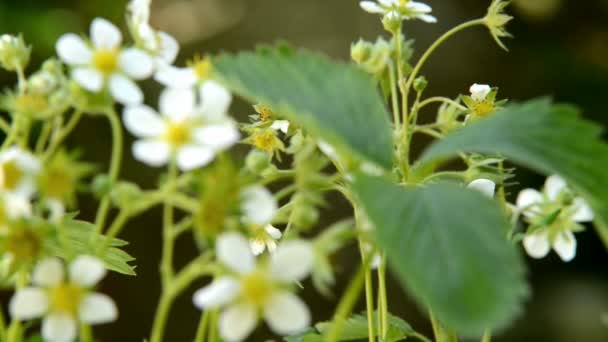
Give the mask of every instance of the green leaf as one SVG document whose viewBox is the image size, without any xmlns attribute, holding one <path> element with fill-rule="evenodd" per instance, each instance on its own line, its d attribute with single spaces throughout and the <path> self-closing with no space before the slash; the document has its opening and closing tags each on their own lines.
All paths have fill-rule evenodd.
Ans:
<svg viewBox="0 0 608 342">
<path fill-rule="evenodd" d="M 76 220 L 66 219 L 60 228 L 59 236 L 57 241 L 49 245 L 49 249 L 51 253 L 65 259 L 69 259 L 77 255 L 84 254 L 95 255 L 99 246 L 105 242 L 105 236 L 101 235 L 95 233 L 95 226 L 89 222 Z M 113 238 L 103 255 L 99 257 L 105 264 L 108 269 L 126 275 L 136 275 L 134 268 L 129 263 L 135 260 L 132 256 L 118 248 L 127 245 L 126 241 Z M 69 249 L 64 247 L 69 245 Z M 62 241 L 63 238 L 68 241 Z"/>
<path fill-rule="evenodd" d="M 454 156 L 459 152 L 472 152 L 502 155 L 511 160 L 545 174 L 558 174 L 567 180 L 570 185 L 585 198 L 595 212 L 597 231 L 608 247 L 608 172 L 608 145 L 600 141 L 601 127 L 579 117 L 579 111 L 571 106 L 553 104 L 550 99 L 545 98 L 510 106 L 488 118 L 474 122 L 448 136 L 430 147 L 421 158 L 420 167 L 428 167 Z"/>
<path fill-rule="evenodd" d="M 347 319 L 343 325 L 339 341 L 354 341 L 368 339 L 368 325 L 367 312 L 354 315 Z M 400 318 L 389 313 L 388 320 L 389 325 L 385 342 L 395 342 L 404 340 L 415 332 L 409 324 Z M 310 329 L 300 334 L 284 338 L 288 342 L 320 342 L 324 341 L 323 334 L 331 329 L 332 322 L 320 322 L 315 325 L 315 329 Z M 378 313 L 374 312 L 374 326 L 377 326 Z"/>
<path fill-rule="evenodd" d="M 237 55 L 221 55 L 214 60 L 214 70 L 221 81 L 234 92 L 253 102 L 260 102 L 272 107 L 274 111 L 306 129 L 315 135 L 325 140 L 340 150 L 347 148 L 362 158 L 388 168 L 392 167 L 392 135 L 386 109 L 373 78 L 353 65 L 333 61 L 324 56 L 310 52 L 268 48 L 256 53 L 241 53 Z"/>
<path fill-rule="evenodd" d="M 480 335 L 485 328 L 498 329 L 512 321 L 519 312 L 527 293 L 523 264 L 517 249 L 506 240 L 505 233 L 509 224 L 496 203 L 477 192 L 455 184 L 441 183 L 421 187 L 396 185 L 385 179 L 358 174 L 353 188 L 366 213 L 375 226 L 374 232 L 379 245 L 386 253 L 391 270 L 396 273 L 401 283 L 422 305 L 430 307 L 438 319 L 446 326 L 465 336 Z"/>
</svg>

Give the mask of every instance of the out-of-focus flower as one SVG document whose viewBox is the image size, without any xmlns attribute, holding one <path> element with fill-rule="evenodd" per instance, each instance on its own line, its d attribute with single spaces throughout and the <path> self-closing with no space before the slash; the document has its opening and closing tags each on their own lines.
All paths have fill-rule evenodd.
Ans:
<svg viewBox="0 0 608 342">
<path fill-rule="evenodd" d="M 31 52 L 31 48 L 27 46 L 21 36 L 17 37 L 11 35 L 5 34 L 0 37 L 0 64 L 5 70 L 11 71 L 24 70 L 29 63 Z"/>
<path fill-rule="evenodd" d="M 122 48 L 122 35 L 118 28 L 108 21 L 101 18 L 95 18 L 91 24 L 90 32 L 91 46 L 78 35 L 71 33 L 63 35 L 56 44 L 56 49 L 61 60 L 72 67 L 71 77 L 86 90 L 97 93 L 107 87 L 114 98 L 119 102 L 126 105 L 134 105 L 143 102 L 143 92 L 133 80 L 141 80 L 149 77 L 153 73 L 154 63 L 147 53 L 137 48 Z"/>
<path fill-rule="evenodd" d="M 491 4 L 485 17 L 484 18 L 484 22 L 488 29 L 489 29 L 490 33 L 498 45 L 505 50 L 508 50 L 504 43 L 502 42 L 501 38 L 512 37 L 512 35 L 506 31 L 506 24 L 514 18 L 512 16 L 508 15 L 504 12 L 505 8 L 509 5 L 509 1 L 499 0 L 494 0 Z"/>
<path fill-rule="evenodd" d="M 436 17 L 430 15 L 432 8 L 426 4 L 420 2 L 408 0 L 378 0 L 378 2 L 372 1 L 361 1 L 360 4 L 361 8 L 367 12 L 377 14 L 381 14 L 384 16 L 398 14 L 402 20 L 406 20 L 419 19 L 428 23 L 436 23 L 437 21 Z M 395 14 L 390 14 L 392 12 Z"/>
<path fill-rule="evenodd" d="M 266 249 L 270 252 L 274 252 L 277 245 L 276 241 L 282 237 L 281 231 L 270 224 L 275 216 L 278 209 L 277 203 L 271 192 L 261 186 L 251 186 L 241 191 L 241 203 L 242 221 L 249 229 L 251 234 L 250 245 L 252 252 L 256 255 L 262 254 Z"/>
<path fill-rule="evenodd" d="M 0 153 L 0 189 L 15 196 L 25 197 L 29 199 L 36 192 L 36 177 L 41 168 L 40 161 L 34 155 L 15 146 L 13 146 Z"/>
<path fill-rule="evenodd" d="M 493 88 L 486 84 L 476 84 L 471 85 L 470 90 L 471 96 L 463 96 L 462 100 L 469 109 L 472 117 L 477 118 L 484 117 L 497 111 L 506 102 L 505 100 L 497 101 L 495 100 L 499 89 Z"/>
</svg>

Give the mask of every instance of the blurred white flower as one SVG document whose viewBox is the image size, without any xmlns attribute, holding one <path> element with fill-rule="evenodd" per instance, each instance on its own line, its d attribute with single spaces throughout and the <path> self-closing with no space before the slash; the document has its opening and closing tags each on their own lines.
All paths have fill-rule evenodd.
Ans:
<svg viewBox="0 0 608 342">
<path fill-rule="evenodd" d="M 36 190 L 36 177 L 40 171 L 41 167 L 40 161 L 31 153 L 23 150 L 19 147 L 13 146 L 0 153 L 0 189 L 4 192 L 13 195 L 29 199 L 33 196 Z"/>
<path fill-rule="evenodd" d="M 212 68 L 211 60 L 207 57 L 203 58 L 199 57 L 195 57 L 192 61 L 188 62 L 188 67 L 182 67 L 168 66 L 158 71 L 154 77 L 156 81 L 167 87 L 176 88 L 187 88 L 196 86 L 209 80 L 210 75 Z"/>
<path fill-rule="evenodd" d="M 101 18 L 95 18 L 91 24 L 90 31 L 91 44 L 87 43 L 78 35 L 71 33 L 66 34 L 60 37 L 56 45 L 57 53 L 61 60 L 72 67 L 71 77 L 84 88 L 92 92 L 97 93 L 107 87 L 114 98 L 119 102 L 126 105 L 140 104 L 143 100 L 143 92 L 133 80 L 140 80 L 150 77 L 154 69 L 154 63 L 147 53 L 137 48 L 122 48 L 122 35 L 118 28 L 108 21 Z"/>
<path fill-rule="evenodd" d="M 0 236 L 3 236 L 9 233 L 11 223 L 18 219 L 30 217 L 32 213 L 32 207 L 28 198 L 21 196 L 16 196 L 9 193 L 2 193 L 0 196 Z"/>
<path fill-rule="evenodd" d="M 241 191 L 241 203 L 242 221 L 251 230 L 250 247 L 254 255 L 262 254 L 266 249 L 270 252 L 275 252 L 277 244 L 276 241 L 280 239 L 282 235 L 281 231 L 270 224 L 277 213 L 278 205 L 271 192 L 262 186 L 251 186 Z"/>
<path fill-rule="evenodd" d="M 313 263 L 313 248 L 308 242 L 297 240 L 283 242 L 271 256 L 269 264 L 257 263 L 245 237 L 237 233 L 225 233 L 218 238 L 216 248 L 218 259 L 233 273 L 216 279 L 210 284 L 195 293 L 193 299 L 195 305 L 201 309 L 206 310 L 225 307 L 221 312 L 219 320 L 219 332 L 226 341 L 243 341 L 255 328 L 261 315 L 272 330 L 279 335 L 290 335 L 304 330 L 310 323 L 310 313 L 305 303 L 289 290 L 290 285 L 302 280 L 310 273 Z"/>
<path fill-rule="evenodd" d="M 42 326 L 42 336 L 46 342 L 67 342 L 76 340 L 79 320 L 88 324 L 100 324 L 114 321 L 118 315 L 116 305 L 110 297 L 96 292 L 90 291 L 106 273 L 103 263 L 99 260 L 90 256 L 80 256 L 69 265 L 68 273 L 69 277 L 65 280 L 65 272 L 63 263 L 57 258 L 45 259 L 36 266 L 32 274 L 32 286 L 18 290 L 12 298 L 9 305 L 10 314 L 14 319 L 27 320 L 43 317 Z"/>
<path fill-rule="evenodd" d="M 523 245 L 528 255 L 534 258 L 543 258 L 548 254 L 551 248 L 558 254 L 563 261 L 568 262 L 576 256 L 576 240 L 573 232 L 580 229 L 579 223 L 593 221 L 594 215 L 592 210 L 583 198 L 574 196 L 564 180 L 555 174 L 547 178 L 542 193 L 534 189 L 525 189 L 520 192 L 517 198 L 516 205 L 533 228 L 524 236 Z"/>
<path fill-rule="evenodd" d="M 493 198 L 495 193 L 496 183 L 488 179 L 481 178 L 475 180 L 470 183 L 469 183 L 467 187 L 471 189 L 476 190 L 488 197 Z"/>
<path fill-rule="evenodd" d="M 470 88 L 471 98 L 476 101 L 481 101 L 485 100 L 488 95 L 491 91 L 492 90 L 490 86 L 485 84 L 480 84 L 474 83 Z"/>
<path fill-rule="evenodd" d="M 231 101 L 231 94 L 215 82 L 206 82 L 201 88 L 201 104 L 196 103 L 196 93 L 191 89 L 166 89 L 160 96 L 160 115 L 150 107 L 143 105 L 129 107 L 124 110 L 123 120 L 126 127 L 133 135 L 141 139 L 135 142 L 132 149 L 135 158 L 151 166 L 159 166 L 166 165 L 171 158 L 175 158 L 177 165 L 181 170 L 186 171 L 203 166 L 212 161 L 217 153 L 228 148 L 237 142 L 239 138 L 239 133 L 236 124 L 226 113 Z"/>
<path fill-rule="evenodd" d="M 399 14 L 402 20 L 406 20 L 419 19 L 428 23 L 436 23 L 437 21 L 436 17 L 430 15 L 432 8 L 427 4 L 420 2 L 408 0 L 377 0 L 377 2 L 373 1 L 360 1 L 360 7 L 367 12 L 377 14 L 381 14 L 384 16 L 392 12 Z"/>
</svg>

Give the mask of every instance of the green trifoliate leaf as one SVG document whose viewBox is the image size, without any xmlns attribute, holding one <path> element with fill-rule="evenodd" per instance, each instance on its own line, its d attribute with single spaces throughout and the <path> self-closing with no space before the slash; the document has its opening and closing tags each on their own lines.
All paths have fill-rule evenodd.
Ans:
<svg viewBox="0 0 608 342">
<path fill-rule="evenodd" d="M 278 114 L 305 128 L 316 136 L 324 140 L 341 151 L 353 152 L 359 157 L 387 168 L 391 167 L 393 158 L 391 132 L 386 109 L 372 77 L 352 65 L 332 61 L 326 57 L 309 52 L 301 51 L 294 52 L 288 49 L 266 49 L 261 52 L 219 56 L 213 61 L 216 74 L 224 84 L 237 94 L 253 102 L 267 104 Z"/>
<path fill-rule="evenodd" d="M 509 224 L 496 203 L 479 193 L 455 184 L 441 183 L 423 187 L 401 186 L 384 179 L 358 174 L 353 188 L 369 218 L 373 223 L 378 244 L 386 253 L 391 270 L 396 273 L 402 285 L 424 306 L 430 307 L 438 319 L 446 326 L 465 336 L 479 336 L 486 328 L 495 329 L 503 327 L 515 318 L 527 293 L 523 264 L 516 247 L 506 240 L 505 234 Z"/>
<path fill-rule="evenodd" d="M 419 163 L 419 168 L 428 168 L 455 155 L 459 152 L 471 152 L 502 155 L 516 163 L 524 165 L 544 174 L 558 174 L 567 180 L 574 189 L 583 196 L 593 209 L 596 217 L 596 227 L 605 244 L 608 245 L 608 175 L 608 145 L 600 141 L 601 127 L 580 118 L 578 110 L 569 106 L 553 104 L 549 99 L 544 98 L 531 101 L 526 103 L 509 106 L 492 116 L 469 124 L 433 145 L 425 152 Z"/>
</svg>

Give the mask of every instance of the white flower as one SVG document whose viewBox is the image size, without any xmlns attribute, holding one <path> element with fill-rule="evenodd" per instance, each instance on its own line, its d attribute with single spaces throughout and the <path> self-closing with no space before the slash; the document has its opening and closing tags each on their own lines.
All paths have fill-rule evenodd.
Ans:
<svg viewBox="0 0 608 342">
<path fill-rule="evenodd" d="M 287 134 L 289 129 L 290 123 L 288 120 L 276 120 L 271 124 L 270 128 L 275 130 L 283 132 L 285 134 Z"/>
<path fill-rule="evenodd" d="M 3 236 L 9 233 L 11 223 L 18 219 L 30 217 L 32 213 L 32 207 L 28 198 L 22 196 L 18 196 L 8 193 L 2 193 L 0 196 L 0 236 Z"/>
<path fill-rule="evenodd" d="M 176 88 L 187 88 L 192 87 L 209 80 L 211 69 L 212 71 L 212 66 L 210 58 L 206 57 L 204 58 L 196 57 L 188 63 L 188 67 L 182 67 L 168 66 L 158 71 L 154 77 L 156 81 L 167 87 Z"/>
<path fill-rule="evenodd" d="M 9 306 L 10 315 L 15 319 L 28 320 L 43 317 L 42 326 L 42 335 L 45 341 L 54 342 L 67 342 L 75 340 L 78 328 L 78 320 L 90 324 L 100 324 L 113 321 L 118 317 L 117 309 L 113 300 L 106 295 L 94 292 L 89 290 L 104 276 L 106 271 L 102 262 L 92 256 L 80 256 L 70 264 L 68 269 L 69 279 L 65 279 L 64 266 L 60 260 L 56 258 L 45 259 L 36 266 L 32 274 L 32 286 L 17 291 L 11 300 Z"/>
<path fill-rule="evenodd" d="M 14 146 L 0 153 L 0 189 L 4 192 L 9 193 L 15 196 L 19 196 L 30 199 L 36 190 L 36 177 L 41 168 L 41 163 L 34 155 L 18 147 Z"/>
<path fill-rule="evenodd" d="M 213 82 L 206 82 L 201 88 L 201 105 L 196 105 L 195 92 L 191 89 L 166 89 L 160 96 L 160 115 L 148 106 L 142 105 L 126 108 L 123 117 L 124 124 L 129 131 L 140 139 L 134 143 L 132 150 L 136 159 L 152 166 L 161 166 L 167 164 L 171 158 L 175 158 L 179 168 L 185 171 L 206 165 L 213 160 L 217 153 L 228 148 L 238 141 L 239 133 L 236 124 L 226 114 L 231 101 L 231 95 L 223 87 Z"/>
<path fill-rule="evenodd" d="M 365 11 L 370 13 L 386 15 L 390 12 L 394 11 L 400 15 L 402 20 L 419 19 L 428 23 L 436 23 L 437 19 L 428 13 L 432 13 L 432 8 L 428 5 L 420 2 L 408 0 L 376 0 L 379 2 L 369 1 L 360 1 L 360 7 Z"/>
<path fill-rule="evenodd" d="M 471 98 L 476 101 L 481 101 L 485 100 L 488 95 L 491 91 L 491 87 L 488 85 L 484 84 L 480 84 L 474 83 L 470 88 Z"/>
<path fill-rule="evenodd" d="M 481 178 L 475 180 L 468 184 L 467 188 L 473 189 L 480 192 L 486 196 L 492 198 L 494 197 L 496 185 L 495 182 L 492 181 L 488 179 Z"/>
<path fill-rule="evenodd" d="M 248 227 L 251 232 L 250 247 L 253 253 L 256 255 L 262 254 L 266 248 L 270 252 L 274 252 L 277 246 L 276 241 L 280 239 L 282 235 L 280 231 L 270 224 L 278 211 L 278 205 L 271 192 L 261 186 L 251 186 L 241 191 L 241 211 L 243 215 L 242 220 Z"/>
<path fill-rule="evenodd" d="M 576 254 L 576 241 L 573 231 L 577 231 L 578 223 L 593 221 L 594 215 L 592 210 L 583 198 L 573 196 L 566 183 L 561 177 L 554 175 L 547 178 L 542 193 L 534 189 L 525 189 L 520 192 L 517 198 L 516 205 L 530 223 L 536 228 L 526 234 L 523 241 L 523 245 L 528 255 L 534 258 L 543 258 L 548 254 L 551 248 L 566 262 L 572 260 Z"/>
<path fill-rule="evenodd" d="M 156 62 L 157 69 L 163 68 L 173 63 L 179 52 L 179 44 L 176 39 L 167 33 L 154 30 L 149 24 L 151 0 L 131 0 L 127 7 L 129 16 L 129 22 L 136 40 L 142 44 L 144 49 L 152 55 Z"/>
<path fill-rule="evenodd" d="M 309 243 L 299 240 L 283 242 L 271 256 L 269 264 L 257 263 L 249 248 L 248 241 L 239 233 L 225 233 L 218 238 L 216 248 L 218 259 L 234 273 L 217 278 L 209 285 L 197 291 L 193 296 L 194 305 L 204 310 L 225 307 L 219 317 L 219 332 L 226 341 L 243 341 L 256 327 L 259 317 L 262 316 L 271 329 L 276 333 L 282 335 L 290 335 L 304 330 L 310 323 L 310 313 L 305 303 L 289 290 L 290 285 L 302 280 L 310 273 L 313 263 L 313 249 Z"/>
<path fill-rule="evenodd" d="M 118 28 L 108 21 L 101 18 L 95 18 L 91 24 L 90 31 L 91 45 L 86 42 L 78 35 L 71 33 L 63 35 L 56 44 L 56 49 L 59 56 L 64 62 L 72 67 L 71 77 L 84 88 L 94 93 L 101 92 L 106 86 L 114 98 L 121 103 L 127 105 L 140 104 L 143 100 L 143 93 L 136 83 L 131 79 L 140 80 L 150 77 L 155 67 L 152 60 L 144 51 L 134 48 L 121 48 L 122 35 Z"/>
</svg>

